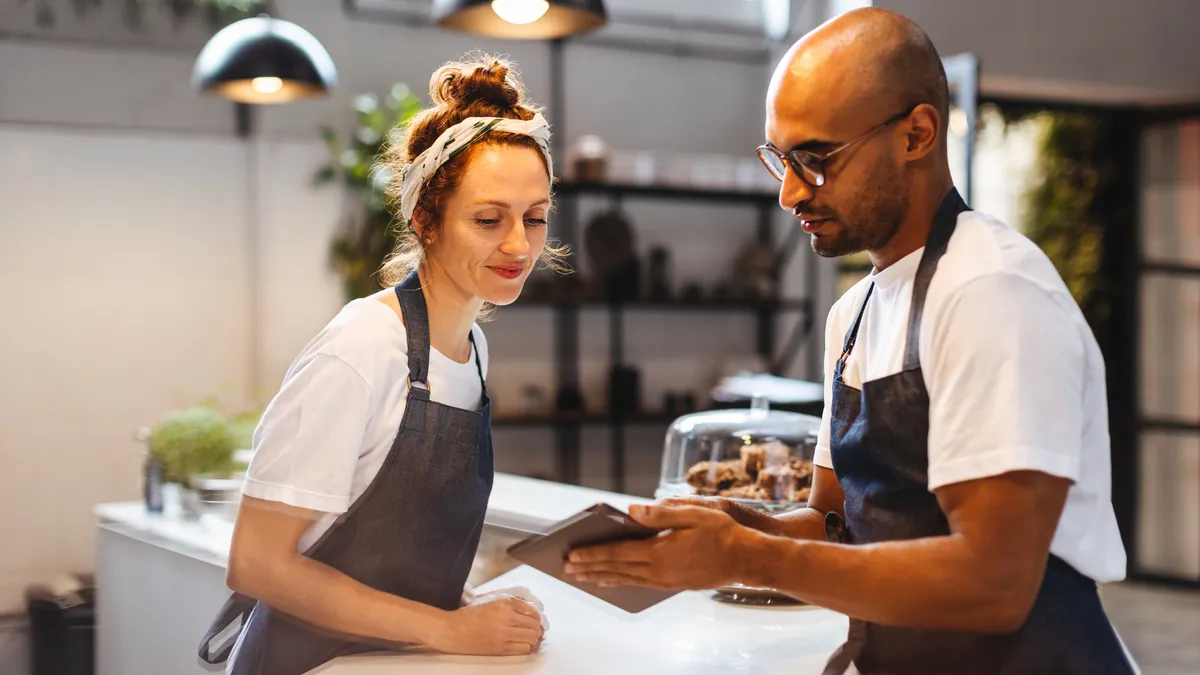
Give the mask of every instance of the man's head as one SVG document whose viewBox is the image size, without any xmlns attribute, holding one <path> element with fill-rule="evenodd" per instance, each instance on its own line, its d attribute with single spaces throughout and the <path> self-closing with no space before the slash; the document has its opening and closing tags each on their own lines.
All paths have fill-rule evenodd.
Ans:
<svg viewBox="0 0 1200 675">
<path fill-rule="evenodd" d="M 807 151 L 816 156 L 798 156 L 810 170 L 797 172 L 795 162 L 785 160 L 780 204 L 794 212 L 812 238 L 813 250 L 826 258 L 880 248 L 890 241 L 907 213 L 911 192 L 934 177 L 949 176 L 945 137 L 949 95 L 940 57 L 926 34 L 910 20 L 886 10 L 869 8 L 848 12 L 819 27 L 794 44 L 775 70 L 767 97 L 766 136 L 771 149 L 786 155 L 793 150 Z M 837 150 L 823 161 L 818 158 Z"/>
</svg>

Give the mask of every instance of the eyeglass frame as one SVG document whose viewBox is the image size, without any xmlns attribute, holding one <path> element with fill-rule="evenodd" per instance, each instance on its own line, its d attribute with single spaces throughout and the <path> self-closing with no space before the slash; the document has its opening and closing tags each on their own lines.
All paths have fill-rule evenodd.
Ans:
<svg viewBox="0 0 1200 675">
<path fill-rule="evenodd" d="M 786 176 L 786 171 L 789 167 L 804 183 L 814 188 L 822 187 L 826 182 L 826 162 L 839 153 L 871 136 L 886 127 L 910 116 L 920 104 L 916 104 L 906 110 L 891 117 L 855 138 L 822 154 L 796 149 L 784 152 L 768 142 L 756 148 L 756 154 L 771 175 L 782 183 Z M 805 176 L 804 165 L 793 155 L 803 155 L 813 158 L 819 168 L 819 180 L 815 183 Z M 771 166 L 763 156 L 764 151 L 776 156 L 785 166 L 783 175 L 776 175 Z"/>
</svg>

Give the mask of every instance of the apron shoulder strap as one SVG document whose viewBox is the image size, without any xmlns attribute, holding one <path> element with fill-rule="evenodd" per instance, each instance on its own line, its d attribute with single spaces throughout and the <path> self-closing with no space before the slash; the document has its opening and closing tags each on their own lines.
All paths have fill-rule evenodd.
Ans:
<svg viewBox="0 0 1200 675">
<path fill-rule="evenodd" d="M 486 381 L 482 371 L 481 358 L 478 347 L 478 344 L 474 337 L 474 328 L 472 328 L 468 334 L 469 339 L 473 347 L 474 358 L 481 385 L 482 397 L 487 398 Z"/>
<path fill-rule="evenodd" d="M 430 339 L 427 306 L 424 298 L 418 273 L 414 271 L 394 289 L 399 303 L 407 337 L 409 376 L 410 384 L 419 385 L 427 392 L 429 388 L 428 381 L 428 367 L 430 355 Z"/>
<path fill-rule="evenodd" d="M 970 210 L 959 194 L 956 188 L 952 188 L 943 200 L 934 218 L 924 251 L 915 276 L 906 336 L 903 367 L 906 371 L 920 367 L 919 348 L 920 328 L 928 289 L 941 257 L 945 254 L 950 239 L 955 229 L 958 217 L 962 212 Z"/>
<path fill-rule="evenodd" d="M 870 283 L 857 312 L 855 318 L 844 339 L 843 348 L 842 352 L 836 364 L 835 370 L 835 374 L 840 376 L 844 367 L 846 360 L 852 351 L 856 342 L 861 322 L 865 313 L 865 310 L 874 288 L 874 282 Z"/>
</svg>

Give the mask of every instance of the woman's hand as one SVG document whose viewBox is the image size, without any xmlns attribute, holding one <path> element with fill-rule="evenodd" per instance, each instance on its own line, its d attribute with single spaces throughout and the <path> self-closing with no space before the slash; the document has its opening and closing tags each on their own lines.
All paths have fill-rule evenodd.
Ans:
<svg viewBox="0 0 1200 675">
<path fill-rule="evenodd" d="M 497 656 L 530 654 L 539 646 L 544 635 L 539 612 L 529 603 L 516 597 L 503 597 L 490 601 L 477 603 L 446 613 L 423 642 L 429 647 L 442 652 L 456 654 Z"/>
</svg>

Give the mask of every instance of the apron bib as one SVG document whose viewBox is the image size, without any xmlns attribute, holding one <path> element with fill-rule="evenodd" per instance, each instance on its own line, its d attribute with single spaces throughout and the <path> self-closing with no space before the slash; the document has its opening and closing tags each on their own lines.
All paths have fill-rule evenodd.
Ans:
<svg viewBox="0 0 1200 675">
<path fill-rule="evenodd" d="M 862 384 L 861 392 L 845 383 L 841 374 L 853 348 L 873 285 L 869 287 L 847 336 L 833 375 L 831 417 L 831 452 L 835 473 L 845 493 L 845 524 L 829 523 L 827 529 L 845 543 L 858 544 L 948 535 L 951 530 L 934 494 L 928 490 L 928 461 L 929 399 L 921 371 L 919 345 L 922 316 L 929 285 L 956 226 L 958 215 L 969 209 L 953 188 L 938 209 L 915 277 L 902 372 Z M 1052 554 L 1034 605 L 1024 627 L 1005 635 L 886 626 L 851 619 L 847 642 L 830 658 L 825 675 L 842 675 L 852 662 L 863 675 L 1124 675 L 1133 672 L 1124 651 L 1101 606 L 1095 583 Z"/>
<path fill-rule="evenodd" d="M 427 309 L 416 271 L 395 288 L 407 334 L 410 383 L 403 420 L 387 457 L 366 491 L 305 554 L 374 589 L 449 611 L 457 608 L 478 547 L 494 476 L 490 421 L 490 400 L 483 382 L 481 411 L 465 410 L 431 401 L 428 380 L 430 345 Z M 332 633 L 285 614 L 236 592 L 231 596 L 204 637 L 199 650 L 200 659 L 216 665 L 234 656 L 226 671 L 232 675 L 301 675 L 340 655 L 406 646 Z M 477 349 L 474 360 L 484 382 Z"/>
</svg>

